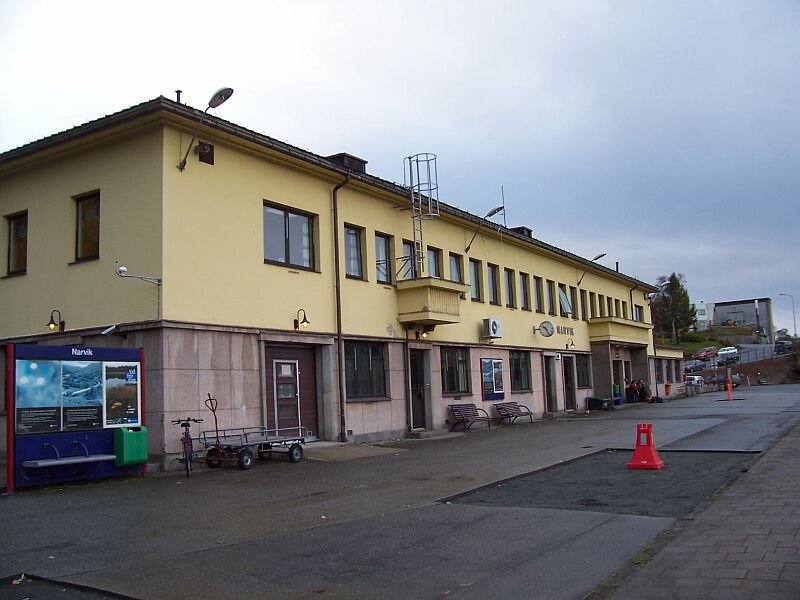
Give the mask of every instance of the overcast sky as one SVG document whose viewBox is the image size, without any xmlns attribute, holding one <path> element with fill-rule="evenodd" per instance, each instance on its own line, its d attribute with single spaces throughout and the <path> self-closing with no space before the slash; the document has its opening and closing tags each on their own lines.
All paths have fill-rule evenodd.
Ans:
<svg viewBox="0 0 800 600">
<path fill-rule="evenodd" d="M 800 263 L 796 257 L 800 193 L 800 1 L 584 1 L 330 1 L 120 2 L 1 0 L 0 13 L 0 152 L 150 99 L 183 89 L 183 101 L 202 110 L 217 87 L 234 87 L 234 97 L 213 112 L 220 117 L 324 156 L 343 151 L 368 159 L 368 172 L 391 181 L 403 182 L 403 157 L 420 152 L 437 153 L 441 201 L 482 216 L 500 202 L 504 187 L 507 226 L 529 225 L 537 238 L 588 258 L 606 252 L 600 263 L 653 284 L 659 275 L 681 272 L 694 303 L 771 297 L 777 326 L 793 329 L 791 293 L 800 305 Z"/>
</svg>

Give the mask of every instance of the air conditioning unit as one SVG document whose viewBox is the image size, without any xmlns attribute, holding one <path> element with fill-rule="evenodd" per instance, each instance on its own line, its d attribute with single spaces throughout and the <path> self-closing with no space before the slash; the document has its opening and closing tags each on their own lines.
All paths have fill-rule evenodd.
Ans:
<svg viewBox="0 0 800 600">
<path fill-rule="evenodd" d="M 499 319 L 487 318 L 483 320 L 483 333 L 482 337 L 490 339 L 498 338 L 502 338 L 502 332 L 501 323 Z"/>
</svg>

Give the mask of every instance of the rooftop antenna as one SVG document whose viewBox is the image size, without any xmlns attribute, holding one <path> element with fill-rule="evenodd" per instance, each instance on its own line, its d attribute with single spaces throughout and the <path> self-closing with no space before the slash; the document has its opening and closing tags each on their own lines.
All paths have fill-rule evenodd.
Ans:
<svg viewBox="0 0 800 600">
<path fill-rule="evenodd" d="M 507 222 L 505 202 L 504 191 L 504 187 L 505 186 L 501 185 L 501 195 L 502 203 L 503 223 L 503 227 L 507 229 Z"/>
</svg>

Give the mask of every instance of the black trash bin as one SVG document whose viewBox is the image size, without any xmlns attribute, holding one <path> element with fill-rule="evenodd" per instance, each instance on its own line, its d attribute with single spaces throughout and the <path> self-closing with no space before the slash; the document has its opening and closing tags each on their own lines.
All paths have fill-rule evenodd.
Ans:
<svg viewBox="0 0 800 600">
<path fill-rule="evenodd" d="M 610 403 L 608 399 L 596 397 L 586 397 L 586 407 L 588 411 L 595 410 L 610 410 Z"/>
</svg>

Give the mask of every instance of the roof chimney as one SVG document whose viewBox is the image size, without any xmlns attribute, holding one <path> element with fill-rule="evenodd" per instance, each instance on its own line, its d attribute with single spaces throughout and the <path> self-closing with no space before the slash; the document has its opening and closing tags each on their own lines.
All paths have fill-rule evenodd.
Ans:
<svg viewBox="0 0 800 600">
<path fill-rule="evenodd" d="M 510 230 L 523 236 L 529 238 L 533 237 L 531 228 L 524 226 L 517 226 L 510 228 Z"/>
<path fill-rule="evenodd" d="M 327 159 L 337 164 L 357 173 L 366 173 L 366 165 L 368 161 L 347 153 L 339 153 L 326 157 Z"/>
</svg>

